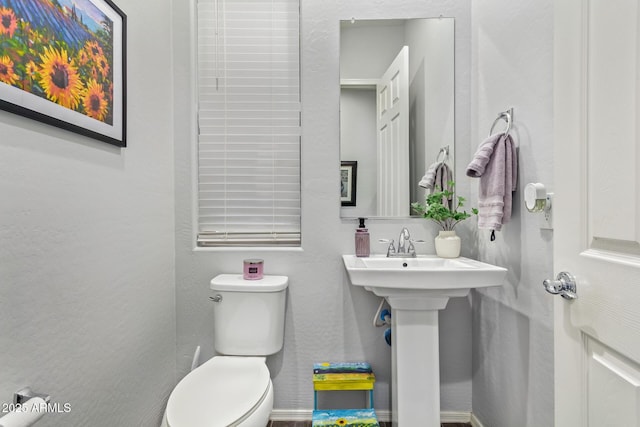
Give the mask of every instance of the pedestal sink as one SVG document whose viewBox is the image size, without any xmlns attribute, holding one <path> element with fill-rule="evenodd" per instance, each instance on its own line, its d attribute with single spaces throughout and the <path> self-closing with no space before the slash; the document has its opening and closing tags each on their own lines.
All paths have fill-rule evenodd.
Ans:
<svg viewBox="0 0 640 427">
<path fill-rule="evenodd" d="M 440 427 L 440 396 L 438 322 L 438 311 L 445 308 L 450 297 L 465 297 L 472 288 L 500 286 L 507 273 L 506 269 L 463 257 L 447 259 L 427 255 L 410 258 L 375 256 L 360 258 L 353 255 L 342 255 L 352 285 L 361 286 L 379 296 L 386 298 L 392 309 L 392 417 L 393 427 Z"/>
</svg>

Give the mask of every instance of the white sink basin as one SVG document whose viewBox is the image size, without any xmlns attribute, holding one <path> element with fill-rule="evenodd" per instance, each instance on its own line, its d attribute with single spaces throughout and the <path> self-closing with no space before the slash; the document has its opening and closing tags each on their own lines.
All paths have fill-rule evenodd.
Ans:
<svg viewBox="0 0 640 427">
<path fill-rule="evenodd" d="M 343 260 L 352 284 L 369 288 L 378 287 L 417 290 L 443 290 L 448 289 L 457 290 L 501 285 L 507 273 L 505 268 L 462 257 L 451 259 L 440 258 L 434 255 L 421 255 L 414 258 L 388 258 L 382 255 L 376 255 L 369 257 L 357 257 L 353 255 L 343 255 Z"/>
<path fill-rule="evenodd" d="M 343 255 L 343 260 L 350 280 L 353 285 L 362 287 L 387 300 L 392 309 L 392 427 L 418 426 L 431 427 L 440 427 L 438 310 L 444 309 L 450 297 L 463 297 L 473 288 L 501 286 L 507 272 L 504 268 L 461 257 L 453 259 L 447 259 L 427 255 L 414 258 L 388 258 L 381 255 L 361 258 L 351 255 Z"/>
</svg>

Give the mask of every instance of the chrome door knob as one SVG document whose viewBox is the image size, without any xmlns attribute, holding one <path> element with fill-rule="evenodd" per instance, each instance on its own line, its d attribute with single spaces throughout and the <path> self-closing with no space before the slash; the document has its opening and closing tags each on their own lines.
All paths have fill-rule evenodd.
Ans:
<svg viewBox="0 0 640 427">
<path fill-rule="evenodd" d="M 571 274 L 567 272 L 561 272 L 557 275 L 556 280 L 551 280 L 547 279 L 542 282 L 546 291 L 552 294 L 561 296 L 566 299 L 572 300 L 577 298 L 577 287 L 575 277 Z"/>
</svg>

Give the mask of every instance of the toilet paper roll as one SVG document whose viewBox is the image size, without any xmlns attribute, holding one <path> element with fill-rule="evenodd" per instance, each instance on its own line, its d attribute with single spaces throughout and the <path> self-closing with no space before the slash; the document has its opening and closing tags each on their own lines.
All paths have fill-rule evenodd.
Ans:
<svg viewBox="0 0 640 427">
<path fill-rule="evenodd" d="M 47 404 L 41 397 L 35 397 L 30 399 L 14 411 L 8 413 L 4 416 L 0 418 L 0 427 L 30 427 L 43 417 L 47 410 Z"/>
</svg>

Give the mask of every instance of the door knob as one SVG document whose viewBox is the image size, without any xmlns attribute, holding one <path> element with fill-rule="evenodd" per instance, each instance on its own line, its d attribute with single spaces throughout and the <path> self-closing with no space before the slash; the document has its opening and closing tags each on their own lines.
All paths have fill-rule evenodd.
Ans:
<svg viewBox="0 0 640 427">
<path fill-rule="evenodd" d="M 577 298 L 577 289 L 575 277 L 571 274 L 567 272 L 561 272 L 557 275 L 556 280 L 551 280 L 547 279 L 542 282 L 547 292 L 555 295 L 559 295 L 566 299 L 572 300 Z"/>
</svg>

